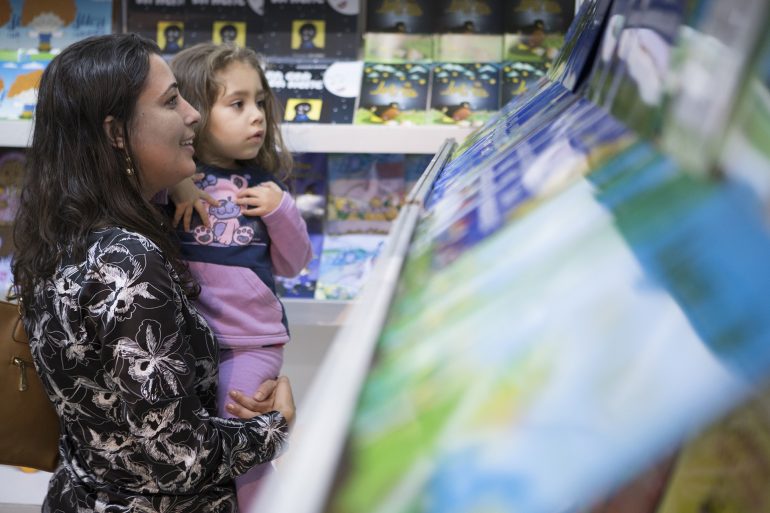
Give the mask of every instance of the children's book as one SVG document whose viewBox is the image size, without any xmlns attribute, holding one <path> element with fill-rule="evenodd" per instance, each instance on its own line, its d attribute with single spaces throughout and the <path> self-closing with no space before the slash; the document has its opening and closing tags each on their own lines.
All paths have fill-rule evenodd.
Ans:
<svg viewBox="0 0 770 513">
<path fill-rule="evenodd" d="M 575 15 L 575 2 L 571 0 L 516 0 L 503 3 L 503 21 L 505 33 L 521 33 L 527 30 L 541 29 L 544 34 L 557 33 L 565 34 Z"/>
<path fill-rule="evenodd" d="M 428 0 L 370 0 L 367 2 L 365 31 L 379 33 L 386 32 L 408 34 L 427 34 L 435 32 L 435 2 Z"/>
<path fill-rule="evenodd" d="M 441 62 L 456 62 L 469 63 L 498 62 L 502 60 L 503 50 L 503 37 L 499 34 L 463 34 L 449 33 L 447 34 L 435 34 L 434 39 L 434 60 Z"/>
<path fill-rule="evenodd" d="M 0 111 L 0 119 L 9 119 L 13 120 L 26 119 L 32 119 L 37 101 L 38 87 L 44 70 L 50 60 L 46 58 L 52 54 L 28 54 L 17 59 L 0 61 Z"/>
<path fill-rule="evenodd" d="M 288 56 L 304 58 L 357 59 L 359 47 L 358 26 L 359 0 L 265 0 L 265 14 L 263 52 L 270 56 Z"/>
<path fill-rule="evenodd" d="M 71 43 L 90 36 L 108 34 L 112 32 L 112 0 L 63 0 L 53 1 L 7 0 L 0 3 L 0 49 L 18 49 L 25 54 L 56 54 Z"/>
<path fill-rule="evenodd" d="M 10 227 L 13 223 L 18 208 L 26 160 L 26 156 L 25 152 L 13 149 L 4 149 L 0 151 L 0 226 Z"/>
<path fill-rule="evenodd" d="M 405 184 L 405 159 L 403 154 L 329 154 L 328 159 L 329 188 L 328 199 L 326 234 L 373 233 L 387 234 L 393 221 L 397 216 L 403 200 Z"/>
<path fill-rule="evenodd" d="M 551 65 L 550 62 L 544 62 L 506 61 L 501 64 L 501 106 L 505 105 L 515 98 L 525 93 L 537 84 L 546 74 Z"/>
<path fill-rule="evenodd" d="M 276 276 L 276 290 L 279 296 L 287 298 L 314 298 L 319 274 L 319 268 L 324 238 L 323 234 L 317 233 L 310 233 L 309 236 L 313 255 L 311 260 L 306 267 L 302 269 L 298 275 L 294 277 L 286 277 Z"/>
<path fill-rule="evenodd" d="M 186 41 L 188 46 L 201 42 L 232 43 L 242 46 L 247 46 L 262 52 L 262 41 L 264 10 L 263 2 L 259 1 L 231 0 L 227 1 L 211 0 L 188 0 L 189 4 L 186 13 Z"/>
<path fill-rule="evenodd" d="M 364 64 L 359 101 L 354 120 L 356 124 L 398 125 L 420 125 L 426 123 L 431 73 L 430 64 L 392 64 L 368 62 Z"/>
<path fill-rule="evenodd" d="M 430 122 L 443 125 L 452 124 L 463 126 L 481 126 L 500 107 L 500 68 L 498 63 L 464 63 L 444 62 L 435 64 L 433 68 L 433 81 L 431 97 Z"/>
<path fill-rule="evenodd" d="M 502 4 L 507 3 L 500 0 L 439 0 L 438 5 L 438 12 L 436 32 L 443 33 L 488 34 L 502 34 Z"/>
<path fill-rule="evenodd" d="M 283 107 L 282 121 L 288 123 L 349 123 L 353 121 L 356 97 L 361 86 L 361 77 L 363 66 L 361 61 L 300 60 L 292 59 L 271 59 L 267 65 L 266 74 L 267 81 Z"/>
<path fill-rule="evenodd" d="M 377 258 L 383 247 L 386 239 L 386 235 L 372 234 L 338 235 L 340 236 L 327 235 L 324 240 L 318 279 L 316 286 L 315 299 L 351 300 L 355 299 L 369 276 Z"/>
<path fill-rule="evenodd" d="M 127 5 L 126 21 L 128 32 L 137 33 L 149 39 L 156 41 L 163 54 L 169 58 L 185 47 L 186 33 L 186 18 L 190 0 L 128 0 Z"/>
<path fill-rule="evenodd" d="M 421 34 L 374 32 L 364 33 L 364 60 L 368 62 L 390 63 L 429 62 L 434 58 L 434 37 L 429 34 Z"/>
<path fill-rule="evenodd" d="M 286 183 L 307 226 L 308 234 L 323 234 L 323 222 L 326 216 L 327 190 L 327 153 L 303 153 L 294 155 L 294 166 L 291 176 Z"/>
</svg>

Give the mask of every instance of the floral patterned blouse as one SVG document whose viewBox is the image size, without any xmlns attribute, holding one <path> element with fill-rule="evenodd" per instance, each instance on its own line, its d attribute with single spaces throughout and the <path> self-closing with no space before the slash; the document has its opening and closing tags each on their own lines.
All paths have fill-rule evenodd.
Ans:
<svg viewBox="0 0 770 513">
<path fill-rule="evenodd" d="M 51 478 L 43 512 L 237 512 L 232 478 L 259 463 L 274 459 L 285 446 L 288 428 L 281 413 L 271 412 L 248 421 L 215 418 L 218 348 L 210 329 L 185 297 L 177 276 L 156 245 L 143 236 L 116 227 L 93 232 L 85 261 L 63 261 L 54 276 L 36 289 L 36 300 L 25 320 L 36 367 L 61 420 L 60 463 Z"/>
</svg>

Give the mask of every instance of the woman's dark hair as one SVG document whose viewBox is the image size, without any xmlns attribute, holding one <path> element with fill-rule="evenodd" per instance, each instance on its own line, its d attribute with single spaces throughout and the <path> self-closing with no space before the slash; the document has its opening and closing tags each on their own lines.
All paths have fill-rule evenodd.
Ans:
<svg viewBox="0 0 770 513">
<path fill-rule="evenodd" d="M 15 251 L 12 267 L 16 291 L 26 305 L 31 305 L 36 285 L 52 276 L 65 254 L 70 251 L 75 258 L 85 258 L 89 233 L 96 228 L 115 226 L 144 235 L 157 245 L 179 275 L 187 294 L 194 295 L 200 290 L 192 280 L 161 212 L 142 195 L 141 173 L 136 169 L 137 161 L 131 154 L 131 127 L 138 98 L 144 87 L 149 73 L 151 54 L 161 54 L 155 42 L 134 34 L 114 34 L 88 38 L 70 45 L 51 61 L 43 73 L 39 88 L 32 142 L 28 152 L 23 188 L 13 230 Z M 104 128 L 104 119 L 111 115 L 121 124 L 126 150 L 114 147 Z M 127 157 L 133 162 L 134 173 L 127 173 Z"/>
</svg>

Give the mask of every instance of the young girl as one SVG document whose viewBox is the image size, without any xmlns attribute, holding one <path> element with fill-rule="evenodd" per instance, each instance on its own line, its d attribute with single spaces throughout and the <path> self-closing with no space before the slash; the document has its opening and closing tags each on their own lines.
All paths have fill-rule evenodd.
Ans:
<svg viewBox="0 0 770 513">
<path fill-rule="evenodd" d="M 171 63 L 182 95 L 202 113 L 194 144 L 199 176 L 198 187 L 216 201 L 217 206 L 209 206 L 209 223 L 194 222 L 190 231 L 180 231 L 182 253 L 202 290 L 196 305 L 215 333 L 220 344 L 219 407 L 221 415 L 231 415 L 235 412 L 226 391 L 237 389 L 251 396 L 263 381 L 277 378 L 283 359 L 283 347 L 290 339 L 284 308 L 275 293 L 274 275 L 295 276 L 311 260 L 312 252 L 306 226 L 290 195 L 275 177 L 280 172 L 285 177 L 291 168 L 291 155 L 282 142 L 276 115 L 276 101 L 265 79 L 257 54 L 248 48 L 203 43 L 181 51 Z M 262 477 L 270 467 L 266 463 L 235 480 L 241 511 L 249 511 Z"/>
</svg>

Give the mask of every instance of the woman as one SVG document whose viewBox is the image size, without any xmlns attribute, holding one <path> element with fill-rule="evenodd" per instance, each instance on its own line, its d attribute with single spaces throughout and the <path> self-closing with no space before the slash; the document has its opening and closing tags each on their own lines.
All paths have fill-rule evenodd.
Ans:
<svg viewBox="0 0 770 513">
<path fill-rule="evenodd" d="M 150 198 L 194 173 L 193 128 L 201 116 L 179 95 L 175 79 L 155 43 L 132 34 L 92 37 L 69 46 L 49 64 L 41 79 L 34 132 L 14 234 L 17 249 L 13 269 L 36 367 L 61 419 L 60 463 L 51 479 L 43 511 L 147 511 L 222 512 L 237 511 L 232 479 L 255 465 L 275 458 L 283 447 L 295 409 L 287 379 L 268 382 L 258 391 L 260 402 L 232 394 L 239 403 L 230 410 L 246 420 L 216 418 L 217 345 L 206 323 L 187 302 L 197 291 Z"/>
</svg>

